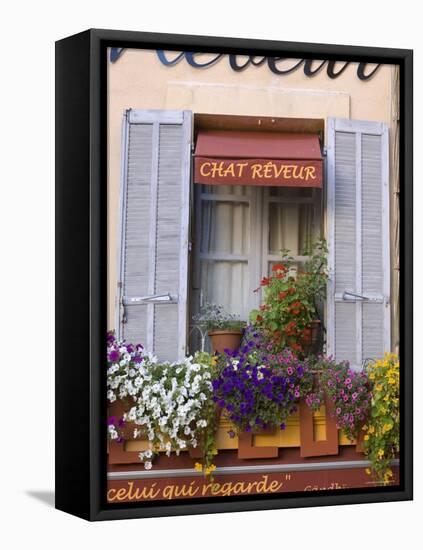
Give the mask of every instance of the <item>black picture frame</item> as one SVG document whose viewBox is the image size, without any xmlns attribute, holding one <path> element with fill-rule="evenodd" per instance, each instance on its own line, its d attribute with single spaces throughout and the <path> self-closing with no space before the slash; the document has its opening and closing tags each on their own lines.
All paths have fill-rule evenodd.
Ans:
<svg viewBox="0 0 423 550">
<path fill-rule="evenodd" d="M 56 42 L 56 435 L 56 508 L 88 520 L 100 520 L 270 509 L 410 500 L 413 494 L 412 434 L 413 430 L 412 374 L 413 352 L 412 206 L 413 96 L 413 54 L 411 50 L 196 36 L 91 29 Z M 106 147 L 107 93 L 106 68 L 108 47 L 138 48 L 232 53 L 319 59 L 398 64 L 400 68 L 400 220 L 401 386 L 401 427 L 400 486 L 395 488 L 319 491 L 306 495 L 294 494 L 255 496 L 172 503 L 164 501 L 141 504 L 107 505 L 105 498 L 106 468 L 106 444 L 103 427 L 106 423 L 105 372 L 100 366 L 105 364 L 106 302 L 106 205 L 107 162 Z"/>
</svg>

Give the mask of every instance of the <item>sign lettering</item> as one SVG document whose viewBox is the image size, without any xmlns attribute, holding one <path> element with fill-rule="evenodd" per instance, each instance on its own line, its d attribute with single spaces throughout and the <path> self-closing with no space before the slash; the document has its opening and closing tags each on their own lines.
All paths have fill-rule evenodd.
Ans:
<svg viewBox="0 0 423 550">
<path fill-rule="evenodd" d="M 348 488 L 369 487 L 375 485 L 375 481 L 370 478 L 363 467 L 328 471 L 324 470 L 302 471 L 258 474 L 216 475 L 212 481 L 201 476 L 193 477 L 144 479 L 109 480 L 107 488 L 107 499 L 109 503 L 134 502 L 162 500 L 191 499 L 209 497 L 228 497 L 259 494 L 272 494 L 289 492 L 314 491 L 334 491 Z M 399 481 L 399 474 L 398 467 L 393 467 L 394 476 L 389 485 L 397 485 Z"/>
<path fill-rule="evenodd" d="M 308 187 L 322 187 L 322 162 L 317 160 L 288 161 L 290 160 L 248 159 L 239 160 L 233 159 L 215 159 L 204 157 L 195 157 L 195 182 L 203 184 L 239 184 L 277 186 Z"/>
<path fill-rule="evenodd" d="M 326 65 L 326 74 L 331 79 L 337 79 L 347 68 L 352 62 L 345 62 L 340 68 L 336 69 L 336 65 L 337 61 L 329 60 L 318 60 L 304 59 L 294 60 L 291 65 L 282 67 L 282 64 L 286 64 L 287 58 L 281 57 L 251 56 L 231 54 L 207 54 L 200 52 L 182 52 L 178 53 L 172 58 L 163 50 L 156 50 L 157 56 L 160 62 L 164 65 L 170 67 L 175 65 L 185 59 L 190 66 L 197 69 L 202 69 L 211 67 L 220 61 L 224 58 L 228 58 L 230 68 L 236 72 L 240 72 L 251 66 L 257 67 L 266 64 L 273 74 L 284 76 L 302 69 L 305 77 L 312 77 L 320 72 Z M 367 70 L 368 63 L 364 62 L 358 62 L 356 70 L 356 76 L 362 81 L 370 80 L 374 76 L 381 65 L 377 63 L 372 69 Z M 122 55 L 125 48 L 116 48 L 110 48 L 110 61 L 114 64 Z M 210 55 L 206 60 L 199 60 L 199 56 Z M 317 60 L 318 66 L 313 68 L 313 65 Z"/>
</svg>

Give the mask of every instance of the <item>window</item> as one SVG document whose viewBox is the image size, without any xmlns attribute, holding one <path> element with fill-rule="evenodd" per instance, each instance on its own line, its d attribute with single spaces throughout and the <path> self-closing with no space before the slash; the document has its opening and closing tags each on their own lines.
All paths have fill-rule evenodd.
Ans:
<svg viewBox="0 0 423 550">
<path fill-rule="evenodd" d="M 262 277 L 270 273 L 272 265 L 280 261 L 283 249 L 288 249 L 298 267 L 308 258 L 304 254 L 314 239 L 320 235 L 321 221 L 320 209 L 321 191 L 309 188 L 261 187 L 242 185 L 194 185 L 195 195 L 195 210 L 193 214 L 194 234 L 191 310 L 192 315 L 198 312 L 202 304 L 209 302 L 222 305 L 227 312 L 235 314 L 244 320 L 248 320 L 250 310 L 259 306 L 262 292 L 253 292 L 259 285 Z M 190 341 L 194 352 L 198 344 L 195 338 Z"/>
</svg>

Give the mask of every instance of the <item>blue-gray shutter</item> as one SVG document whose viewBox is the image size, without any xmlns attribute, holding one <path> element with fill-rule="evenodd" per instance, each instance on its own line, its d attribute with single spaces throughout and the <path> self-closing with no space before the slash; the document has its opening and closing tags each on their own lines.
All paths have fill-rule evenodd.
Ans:
<svg viewBox="0 0 423 550">
<path fill-rule="evenodd" d="M 390 350 L 390 267 L 389 250 L 390 242 L 389 219 L 389 142 L 387 125 L 380 122 L 328 119 L 327 172 L 327 210 L 329 257 L 329 278 L 327 302 L 327 352 L 338 360 L 348 360 L 354 368 L 360 368 L 366 360 L 382 357 L 384 352 Z"/>
<path fill-rule="evenodd" d="M 174 361 L 185 356 L 187 331 L 187 291 L 191 129 L 191 111 L 131 110 L 125 112 L 123 124 L 122 173 L 120 219 L 118 301 L 116 319 L 117 336 L 133 343 L 141 343 L 161 360 Z"/>
</svg>

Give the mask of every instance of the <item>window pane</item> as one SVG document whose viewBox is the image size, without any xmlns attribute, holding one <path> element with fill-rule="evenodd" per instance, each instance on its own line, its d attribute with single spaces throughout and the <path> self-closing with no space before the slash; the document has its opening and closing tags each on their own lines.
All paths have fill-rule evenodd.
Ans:
<svg viewBox="0 0 423 550">
<path fill-rule="evenodd" d="M 288 249 L 291 255 L 302 255 L 311 246 L 312 232 L 312 218 L 313 212 L 312 205 L 308 204 L 297 204 L 269 203 L 269 235 L 268 248 L 270 254 L 281 254 L 281 249 Z"/>
<path fill-rule="evenodd" d="M 312 198 L 313 194 L 313 188 L 294 188 L 279 186 L 270 186 L 269 189 L 269 195 L 272 197 L 285 197 L 291 199 L 296 197 L 307 198 Z"/>
<path fill-rule="evenodd" d="M 200 250 L 204 253 L 248 254 L 250 249 L 250 241 L 249 237 L 250 231 L 249 208 L 248 204 L 242 203 L 207 201 L 202 201 L 202 220 L 201 243 Z"/>
<path fill-rule="evenodd" d="M 201 267 L 201 286 L 203 303 L 208 302 L 217 304 L 223 306 L 228 313 L 239 315 L 241 319 L 247 319 L 249 311 L 249 275 L 247 262 L 207 261 L 203 261 Z"/>
<path fill-rule="evenodd" d="M 217 195 L 230 195 L 246 197 L 250 194 L 248 186 L 242 185 L 202 185 L 202 192 Z"/>
</svg>

